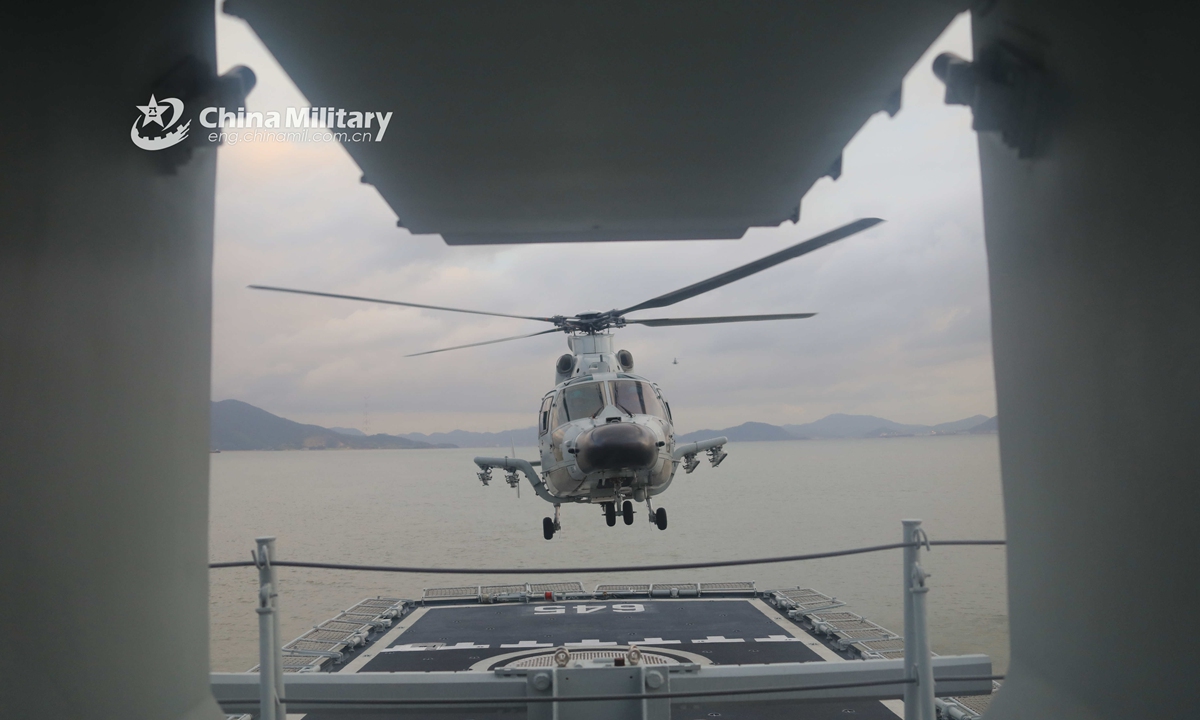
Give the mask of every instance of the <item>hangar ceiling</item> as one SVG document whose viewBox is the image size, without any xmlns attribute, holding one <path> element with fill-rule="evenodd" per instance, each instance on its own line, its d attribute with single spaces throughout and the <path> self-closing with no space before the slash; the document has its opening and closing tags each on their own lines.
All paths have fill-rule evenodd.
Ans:
<svg viewBox="0 0 1200 720">
<path fill-rule="evenodd" d="M 471 0 L 333 2 L 329 0 L 227 0 L 224 11 L 246 19 L 314 106 L 394 113 L 382 142 L 344 144 L 347 150 L 398 216 L 398 222 L 414 233 L 440 233 L 448 244 L 740 238 L 750 226 L 773 226 L 797 217 L 800 199 L 821 176 L 840 173 L 841 151 L 872 114 L 897 108 L 902 77 L 965 4 L 934 0 L 906 3 L 871 0 L 850 3 L 786 2 L 502 2 Z"/>
</svg>

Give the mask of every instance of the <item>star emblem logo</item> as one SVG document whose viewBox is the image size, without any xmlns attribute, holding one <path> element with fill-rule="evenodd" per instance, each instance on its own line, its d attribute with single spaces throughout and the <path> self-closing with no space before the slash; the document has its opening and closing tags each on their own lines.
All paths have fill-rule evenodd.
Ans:
<svg viewBox="0 0 1200 720">
<path fill-rule="evenodd" d="M 159 105 L 153 93 L 147 106 L 136 106 L 144 115 L 142 126 L 144 127 L 151 122 L 157 123 L 160 127 L 164 127 L 163 114 L 171 106 L 167 104 L 160 104 Z"/>
<path fill-rule="evenodd" d="M 145 150 L 159 150 L 176 145 L 186 139 L 190 127 L 191 119 L 182 124 L 178 124 L 183 115 L 184 105 L 179 98 L 164 98 L 160 101 L 153 93 L 147 105 L 136 106 L 143 116 L 134 121 L 130 131 L 131 140 L 136 146 Z M 152 123 L 159 126 L 158 131 L 149 127 Z M 154 134 L 148 135 L 142 133 L 148 130 Z"/>
</svg>

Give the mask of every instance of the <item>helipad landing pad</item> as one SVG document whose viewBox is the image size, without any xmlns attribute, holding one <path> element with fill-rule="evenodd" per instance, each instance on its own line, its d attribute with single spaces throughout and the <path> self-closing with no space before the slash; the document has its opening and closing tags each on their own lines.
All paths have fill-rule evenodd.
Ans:
<svg viewBox="0 0 1200 720">
<path fill-rule="evenodd" d="M 339 672 L 489 671 L 502 667 L 548 667 L 552 662 L 551 655 L 557 647 L 566 647 L 578 661 L 623 657 L 631 644 L 639 647 L 647 664 L 746 664 L 842 661 L 838 654 L 759 599 L 642 599 L 616 601 L 578 601 L 507 604 L 450 605 L 419 608 L 405 616 L 392 629 Z M 675 706 L 675 718 L 756 718 L 766 720 L 778 718 L 848 718 L 894 720 L 898 716 L 882 703 L 873 701 L 804 704 L 764 702 L 727 704 L 698 702 Z M 437 717 L 490 718 L 489 712 L 441 713 Z"/>
</svg>

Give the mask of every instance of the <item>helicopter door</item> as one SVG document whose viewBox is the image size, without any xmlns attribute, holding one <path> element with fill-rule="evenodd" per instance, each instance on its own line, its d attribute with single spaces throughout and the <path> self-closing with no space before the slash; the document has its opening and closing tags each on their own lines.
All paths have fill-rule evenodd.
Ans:
<svg viewBox="0 0 1200 720">
<path fill-rule="evenodd" d="M 544 398 L 539 415 L 539 435 L 544 435 L 549 429 L 549 421 L 550 411 L 553 399 L 553 394 Z"/>
</svg>

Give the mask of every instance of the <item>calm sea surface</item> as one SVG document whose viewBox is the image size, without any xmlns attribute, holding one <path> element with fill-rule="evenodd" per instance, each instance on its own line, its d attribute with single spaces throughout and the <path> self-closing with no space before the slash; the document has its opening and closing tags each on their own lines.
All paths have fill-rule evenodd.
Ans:
<svg viewBox="0 0 1200 720">
<path fill-rule="evenodd" d="M 256 535 L 275 535 L 282 559 L 355 563 L 482 567 L 641 564 L 728 559 L 805 553 L 900 541 L 902 517 L 922 518 L 931 539 L 1002 538 L 1003 518 L 996 436 L 944 437 L 730 444 L 728 459 L 715 471 L 705 461 L 691 476 L 680 472 L 669 491 L 658 498 L 669 513 L 669 530 L 656 530 L 639 507 L 634 526 L 607 527 L 597 506 L 563 506 L 563 530 L 550 543 L 541 538 L 541 518 L 553 509 L 525 486 L 519 499 L 496 472 L 492 486 L 484 487 L 476 480 L 472 456 L 504 453 L 504 449 L 388 450 L 305 452 L 228 452 L 211 455 L 211 559 L 247 559 Z M 903 631 L 900 550 L 791 564 L 616 576 L 590 575 L 569 577 L 437 576 L 280 569 L 282 632 L 287 641 L 363 598 L 378 595 L 419 599 L 423 587 L 511 581 L 578 580 L 586 587 L 613 581 L 755 581 L 760 589 L 809 586 L 848 602 L 849 608 L 897 632 Z M 1003 547 L 935 548 L 929 558 L 931 639 L 935 653 L 988 652 L 998 673 L 1008 668 L 1008 642 Z M 215 671 L 244 671 L 257 663 L 256 574 L 252 568 L 211 570 L 212 664 Z M 517 453 L 535 459 L 532 447 Z"/>
</svg>

